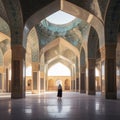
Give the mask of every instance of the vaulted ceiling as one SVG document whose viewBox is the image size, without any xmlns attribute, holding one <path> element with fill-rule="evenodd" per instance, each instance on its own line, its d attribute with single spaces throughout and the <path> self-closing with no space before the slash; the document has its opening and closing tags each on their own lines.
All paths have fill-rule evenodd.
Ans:
<svg viewBox="0 0 120 120">
<path fill-rule="evenodd" d="M 85 22 L 81 20 L 76 18 L 76 19 L 69 23 L 63 25 L 59 25 L 53 24 L 49 22 L 45 19 L 41 21 L 39 25 L 36 25 L 36 30 L 38 35 L 40 48 L 44 47 L 46 45 L 50 42 L 58 37 L 61 37 L 66 40 L 74 46 L 78 48 L 78 50 L 79 50 L 83 40 L 83 35 L 86 33 L 82 30 L 86 29 L 87 32 L 90 29 L 87 29 L 89 25 Z"/>
<path fill-rule="evenodd" d="M 27 46 L 27 53 L 32 54 L 32 56 L 28 55 L 30 57 L 27 57 L 27 61 L 32 61 L 34 62 L 39 61 L 39 50 L 43 50 L 46 46 L 54 40 L 60 37 L 65 40 L 69 43 L 79 51 L 81 48 L 82 43 L 87 42 L 91 24 L 90 24 L 82 19 L 78 18 L 67 24 L 59 26 L 51 23 L 44 18 L 44 19 L 34 26 L 29 33 L 28 38 L 27 36 L 29 44 Z M 104 21 L 108 4 L 110 0 L 65 0 L 67 1 L 74 4 L 74 5 L 78 6 L 82 9 L 87 11 L 88 13 L 93 15 L 103 23 L 104 23 Z M 6 9 L 3 3 L 3 0 L 0 0 L 0 42 L 1 56 L 5 54 L 10 48 L 10 33 L 9 24 L 8 26 L 9 20 L 6 11 Z M 21 10 L 23 18 L 24 25 L 29 18 L 38 11 L 56 0 L 28 0 L 30 1 L 23 0 L 19 0 L 21 8 Z M 55 58 L 56 55 L 58 55 L 58 49 L 63 52 L 59 55 L 63 56 L 63 57 L 75 62 L 74 58 L 77 56 L 72 54 L 74 54 L 74 51 L 70 49 L 63 45 L 59 48 L 59 45 L 57 45 L 45 52 L 45 59 L 47 63 L 50 59 Z M 55 62 L 60 60 L 57 59 L 61 59 L 59 56 L 58 57 L 55 61 Z M 61 2 L 62 2 L 62 0 L 58 0 Z M 37 16 L 36 19 L 34 20 L 37 20 Z"/>
</svg>

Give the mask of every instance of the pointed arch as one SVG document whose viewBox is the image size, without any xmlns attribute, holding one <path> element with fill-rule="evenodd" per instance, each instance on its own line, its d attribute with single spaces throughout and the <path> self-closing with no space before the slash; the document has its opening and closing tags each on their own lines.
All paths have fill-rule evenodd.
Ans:
<svg viewBox="0 0 120 120">
<path fill-rule="evenodd" d="M 31 47 L 26 50 L 29 51 L 31 50 L 31 61 L 34 62 L 39 62 L 39 42 L 37 34 L 35 27 L 33 27 L 29 33 L 27 39 L 27 43 L 31 44 L 28 46 Z"/>
<path fill-rule="evenodd" d="M 23 42 L 23 46 L 26 47 L 26 38 L 31 28 L 37 24 L 39 24 L 41 20 L 50 15 L 59 10 L 61 10 L 72 15 L 81 19 L 87 22 L 87 23 L 92 25 L 96 30 L 99 33 L 100 45 L 103 45 L 104 43 L 104 30 L 103 23 L 95 16 L 89 12 L 82 8 L 76 5 L 65 0 L 56 0 L 52 2 L 48 5 L 38 11 L 29 18 L 26 23 L 24 29 Z M 41 13 L 45 12 L 44 13 L 44 14 Z M 36 18 L 37 16 L 37 20 Z"/>
<path fill-rule="evenodd" d="M 98 35 L 96 31 L 93 27 L 91 27 L 88 39 L 88 47 L 87 45 L 88 49 L 87 47 L 88 51 L 88 58 L 96 58 L 97 46 L 99 41 L 100 41 L 98 37 Z"/>
<path fill-rule="evenodd" d="M 72 69 L 72 66 L 75 64 L 73 62 L 62 56 L 57 56 L 55 57 L 49 61 L 48 61 L 47 65 L 48 63 L 48 68 L 49 68 L 55 63 L 60 62 L 66 66 L 70 69 Z"/>
<path fill-rule="evenodd" d="M 85 66 L 86 62 L 85 58 L 86 59 L 85 51 L 83 47 L 81 50 L 80 57 L 80 66 Z"/>
</svg>

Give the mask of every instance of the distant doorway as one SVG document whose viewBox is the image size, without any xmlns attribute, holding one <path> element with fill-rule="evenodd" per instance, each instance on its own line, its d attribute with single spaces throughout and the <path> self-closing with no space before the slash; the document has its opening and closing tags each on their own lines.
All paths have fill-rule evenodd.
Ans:
<svg viewBox="0 0 120 120">
<path fill-rule="evenodd" d="M 67 79 L 65 81 L 65 90 L 70 90 L 70 81 L 71 80 Z"/>
</svg>

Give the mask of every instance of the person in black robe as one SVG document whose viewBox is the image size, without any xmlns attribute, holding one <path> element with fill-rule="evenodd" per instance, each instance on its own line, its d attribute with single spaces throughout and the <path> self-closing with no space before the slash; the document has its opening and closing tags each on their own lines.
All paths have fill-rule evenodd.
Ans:
<svg viewBox="0 0 120 120">
<path fill-rule="evenodd" d="M 58 91 L 57 95 L 58 99 L 61 99 L 62 95 L 62 87 L 60 83 L 58 86 Z"/>
</svg>

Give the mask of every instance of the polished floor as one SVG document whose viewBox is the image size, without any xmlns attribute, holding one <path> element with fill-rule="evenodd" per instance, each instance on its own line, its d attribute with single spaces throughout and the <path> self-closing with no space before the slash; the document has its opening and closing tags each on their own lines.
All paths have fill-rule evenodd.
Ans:
<svg viewBox="0 0 120 120">
<path fill-rule="evenodd" d="M 83 94 L 72 92 L 64 92 L 61 100 L 58 100 L 56 96 L 56 92 L 45 92 L 47 93 L 42 93 L 39 95 L 35 95 L 27 94 L 26 98 L 24 99 L 15 99 L 11 100 L 9 94 L 4 95 L 0 95 L 0 120 L 120 120 L 120 101 L 119 99 L 115 100 L 107 100 L 99 94 L 98 94 L 95 96 L 89 96 L 85 94 Z"/>
</svg>

